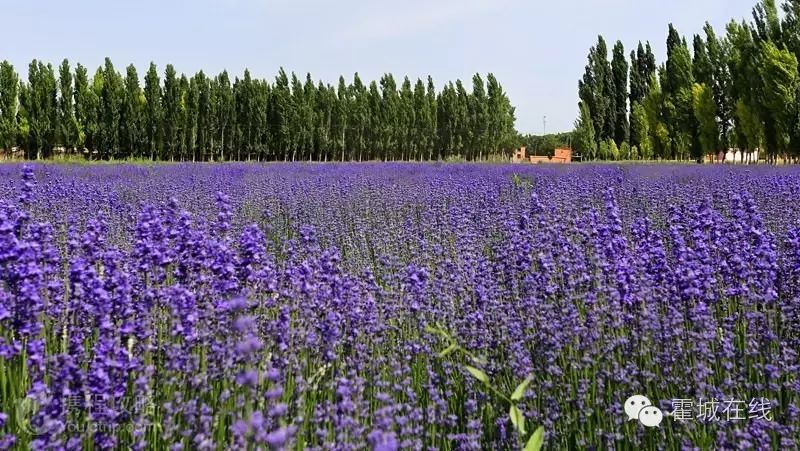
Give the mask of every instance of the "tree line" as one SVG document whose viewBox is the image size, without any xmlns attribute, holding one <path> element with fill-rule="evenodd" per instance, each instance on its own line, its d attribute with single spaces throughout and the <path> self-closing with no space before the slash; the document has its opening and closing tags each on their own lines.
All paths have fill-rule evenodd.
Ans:
<svg viewBox="0 0 800 451">
<path fill-rule="evenodd" d="M 273 81 L 253 78 L 247 69 L 241 78 L 231 79 L 226 70 L 213 77 L 200 71 L 191 77 L 179 73 L 169 64 L 162 75 L 152 62 L 141 83 L 136 67 L 129 65 L 122 76 L 116 69 L 109 58 L 90 76 L 87 68 L 78 63 L 74 70 L 66 59 L 55 69 L 51 64 L 33 60 L 28 67 L 28 82 L 22 81 L 9 61 L 0 62 L 0 149 L 22 148 L 26 158 L 50 158 L 55 152 L 81 153 L 92 159 L 139 159 L 184 161 L 269 160 L 297 161 L 428 160 L 456 157 L 477 161 L 491 154 L 506 153 L 516 145 L 515 110 L 500 83 L 492 74 L 473 76 L 470 90 L 459 80 L 445 84 L 438 93 L 431 77 L 413 83 L 407 76 L 399 83 L 390 73 L 366 85 L 356 72 L 349 83 L 341 76 L 336 87 L 313 80 L 310 74 L 302 79 L 281 69 Z"/>
<path fill-rule="evenodd" d="M 693 36 L 691 48 L 685 38 L 670 23 L 668 32 L 666 61 L 658 67 L 649 43 L 641 44 L 627 58 L 622 42 L 616 41 L 609 63 L 607 44 L 601 35 L 589 52 L 586 70 L 578 85 L 580 114 L 575 124 L 573 143 L 578 150 L 591 159 L 650 159 L 654 158 L 702 161 L 704 156 L 735 148 L 749 154 L 758 149 L 772 163 L 780 156 L 796 162 L 800 156 L 800 76 L 797 69 L 800 56 L 800 0 L 787 0 L 776 6 L 775 0 L 764 0 L 754 7 L 751 21 L 731 21 L 720 37 L 708 22 L 701 33 Z"/>
</svg>

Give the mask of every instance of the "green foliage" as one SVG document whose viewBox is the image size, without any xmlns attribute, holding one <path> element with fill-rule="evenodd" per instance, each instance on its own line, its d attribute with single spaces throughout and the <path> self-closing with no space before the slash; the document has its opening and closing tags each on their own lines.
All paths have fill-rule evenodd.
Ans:
<svg viewBox="0 0 800 451">
<path fill-rule="evenodd" d="M 145 79 L 144 95 L 145 99 L 145 109 L 143 118 L 146 141 L 145 148 L 141 150 L 148 152 L 151 159 L 155 157 L 157 150 L 161 147 L 162 117 L 162 109 L 161 104 L 162 94 L 159 77 L 156 65 L 151 62 L 147 73 Z"/>
<path fill-rule="evenodd" d="M 800 2 L 785 0 L 779 5 L 773 0 L 763 0 L 753 8 L 752 23 L 730 21 L 724 37 L 718 37 L 711 25 L 706 22 L 702 33 L 693 36 L 691 48 L 673 25 L 669 24 L 666 42 L 667 58 L 656 74 L 656 63 L 649 45 L 639 43 L 635 51 L 630 52 L 630 68 L 626 67 L 621 42 L 615 45 L 610 66 L 604 39 L 599 37 L 597 44 L 590 49 L 585 72 L 579 83 L 580 117 L 576 124 L 576 147 L 591 148 L 585 141 L 591 134 L 585 125 L 585 116 L 591 117 L 598 158 L 615 158 L 615 153 L 607 141 L 611 137 L 620 149 L 621 158 L 635 154 L 640 157 L 685 160 L 691 158 L 699 161 L 703 155 L 734 146 L 747 150 L 763 147 L 769 161 L 774 162 L 778 155 L 790 155 L 800 158 L 800 75 L 798 65 L 800 54 Z M 629 87 L 630 113 L 626 112 L 623 92 L 619 89 L 624 83 Z M 621 148 L 624 141 L 630 144 L 630 150 Z M 609 110 L 614 110 L 614 120 L 609 120 Z M 608 89 L 610 78 L 612 89 Z"/>
<path fill-rule="evenodd" d="M 628 66 L 623 45 L 621 41 L 617 41 L 613 50 L 613 57 L 611 62 L 613 83 L 615 112 L 614 123 L 614 139 L 617 145 L 629 140 L 629 129 L 627 103 L 628 97 Z"/>
<path fill-rule="evenodd" d="M 716 112 L 720 135 L 720 148 L 725 149 L 730 148 L 730 134 L 732 126 L 734 103 L 733 82 L 729 64 L 731 51 L 730 46 L 730 41 L 726 39 L 721 41 L 717 37 L 712 26 L 706 22 L 704 29 L 706 37 L 706 45 L 709 61 L 712 68 L 710 84 L 717 110 Z"/>
<path fill-rule="evenodd" d="M 663 91 L 669 95 L 673 95 L 680 90 L 691 86 L 693 82 L 692 61 L 688 46 L 687 45 L 685 39 L 681 38 L 674 26 L 670 23 L 667 41 L 667 59 L 665 65 L 664 76 L 661 81 Z"/>
<path fill-rule="evenodd" d="M 647 92 L 647 81 L 651 75 L 646 73 L 645 51 L 641 42 L 639 41 L 637 51 L 631 51 L 630 57 L 631 61 L 630 66 L 630 92 L 629 96 L 630 104 L 641 103 Z"/>
<path fill-rule="evenodd" d="M 56 79 L 52 65 L 33 60 L 29 65 L 28 74 L 28 84 L 21 87 L 20 94 L 20 114 L 25 122 L 27 130 L 27 139 L 24 144 L 27 158 L 48 157 L 56 141 L 58 115 L 57 110 L 57 86 Z"/>
<path fill-rule="evenodd" d="M 637 118 L 635 115 L 635 109 L 637 105 L 642 105 L 650 89 L 652 80 L 655 80 L 655 58 L 652 52 L 649 42 L 644 47 L 640 41 L 636 52 L 631 52 L 630 81 L 630 92 L 629 99 L 630 103 L 629 132 L 629 142 L 634 146 L 640 146 L 649 139 L 647 133 L 642 131 L 643 123 L 643 115 Z"/>
<path fill-rule="evenodd" d="M 465 369 L 474 377 L 481 382 L 485 384 L 489 384 L 489 379 L 487 375 L 481 370 L 471 366 L 465 365 Z"/>
<path fill-rule="evenodd" d="M 74 100 L 75 106 L 75 114 L 79 129 L 79 145 L 92 149 L 95 147 L 96 136 L 98 132 L 97 109 L 99 101 L 89 82 L 87 70 L 84 66 L 78 63 L 75 74 Z"/>
<path fill-rule="evenodd" d="M 615 161 L 616 161 L 620 159 L 620 152 L 619 148 L 614 140 L 609 140 L 609 157 L 608 159 Z"/>
<path fill-rule="evenodd" d="M 146 123 L 146 97 L 139 84 L 139 77 L 134 65 L 129 65 L 126 69 L 126 77 L 124 83 L 124 91 L 119 124 L 119 132 L 121 143 L 121 157 L 141 157 L 148 146 Z"/>
<path fill-rule="evenodd" d="M 59 85 L 58 108 L 58 127 L 56 141 L 69 148 L 75 148 L 79 143 L 80 132 L 77 120 L 76 121 L 73 100 L 73 79 L 70 67 L 69 61 L 65 58 L 59 67 Z"/>
<path fill-rule="evenodd" d="M 15 144 L 18 132 L 17 114 L 18 108 L 19 82 L 19 77 L 15 71 L 13 66 L 7 60 L 0 62 L 0 149 L 9 149 Z"/>
<path fill-rule="evenodd" d="M 515 118 L 515 109 L 511 104 L 510 100 L 500 84 L 493 74 L 489 73 L 487 77 L 488 105 L 489 124 L 488 129 L 488 133 L 489 149 L 494 153 L 501 153 L 515 147 L 517 134 L 514 128 Z"/>
<path fill-rule="evenodd" d="M 788 144 L 790 128 L 796 115 L 797 107 L 796 103 L 798 86 L 798 64 L 797 57 L 786 49 L 778 48 L 773 42 L 767 41 L 761 44 L 761 60 L 762 64 L 761 77 L 763 85 L 763 106 L 765 110 L 765 114 L 773 125 L 773 129 L 770 135 L 773 139 L 773 145 L 769 148 L 777 153 L 785 150 Z"/>
<path fill-rule="evenodd" d="M 524 395 L 526 391 L 528 386 L 533 380 L 533 376 L 529 376 L 519 384 L 515 389 L 510 398 L 513 401 L 520 401 Z"/>
<path fill-rule="evenodd" d="M 670 106 L 654 76 L 653 78 L 652 87 L 646 98 L 643 106 L 645 113 L 649 139 L 649 147 L 654 158 L 667 158 L 671 143 L 670 131 L 667 125 L 668 117 L 667 111 L 669 110 Z"/>
<path fill-rule="evenodd" d="M 525 146 L 529 155 L 548 156 L 553 156 L 557 147 L 571 147 L 576 132 L 568 132 L 562 133 L 542 135 L 523 135 L 518 137 L 517 141 L 521 146 Z M 588 119 L 588 123 L 591 124 L 591 119 Z"/>
<path fill-rule="evenodd" d="M 179 150 L 179 139 L 180 97 L 180 90 L 179 83 L 175 69 L 171 64 L 166 66 L 161 106 L 163 113 L 162 125 L 163 135 L 163 159 L 169 158 L 174 159 Z"/>
<path fill-rule="evenodd" d="M 755 111 L 746 104 L 744 100 L 740 99 L 736 102 L 735 115 L 738 125 L 737 129 L 740 135 L 741 147 L 746 151 L 750 151 L 761 147 L 764 139 L 764 129 L 760 119 Z"/>
<path fill-rule="evenodd" d="M 592 120 L 597 140 L 603 140 L 613 136 L 614 128 L 614 120 L 616 116 L 613 93 L 613 82 L 611 68 L 607 58 L 607 49 L 605 41 L 602 36 L 599 36 L 597 45 L 589 50 L 588 61 L 583 78 L 579 83 L 579 96 L 583 104 L 587 105 L 592 116 Z"/>
<path fill-rule="evenodd" d="M 28 83 L 20 84 L 12 66 L 6 62 L 0 68 L 0 148 L 24 147 L 30 158 L 47 157 L 54 146 L 62 146 L 93 159 L 207 160 L 301 160 L 305 161 L 358 160 L 484 160 L 509 154 L 521 141 L 514 127 L 516 112 L 503 88 L 493 75 L 474 74 L 470 88 L 459 80 L 445 84 L 438 93 L 432 78 L 412 80 L 405 76 L 400 82 L 389 73 L 366 86 L 356 72 L 350 84 L 341 76 L 336 86 L 314 81 L 309 73 L 303 78 L 282 69 L 272 82 L 252 77 L 248 70 L 232 80 L 226 71 L 212 77 L 201 71 L 192 76 L 178 73 L 172 65 L 167 65 L 161 80 L 157 67 L 151 62 L 141 87 L 137 69 L 130 64 L 122 76 L 108 58 L 91 78 L 79 63 L 73 76 L 66 60 L 59 69 L 58 83 L 50 66 L 34 61 Z"/>
<path fill-rule="evenodd" d="M 480 153 L 483 149 L 487 149 L 491 141 L 490 138 L 488 124 L 490 116 L 488 105 L 488 97 L 485 91 L 484 82 L 478 73 L 473 76 L 473 89 L 470 101 L 469 128 L 473 133 L 470 144 L 470 148 L 473 153 L 477 149 L 479 153 L 479 160 L 482 156 Z M 424 102 L 424 98 L 421 97 L 419 101 Z M 425 108 L 418 109 L 424 112 Z M 417 86 L 422 87 L 421 83 Z"/>
<path fill-rule="evenodd" d="M 598 158 L 602 160 L 611 160 L 611 150 L 609 144 L 609 140 L 605 140 L 600 142 L 598 150 Z"/>
<path fill-rule="evenodd" d="M 518 404 L 524 398 L 528 388 L 534 379 L 534 375 L 529 375 L 517 385 L 508 396 L 506 389 L 495 384 L 488 374 L 471 364 L 461 363 L 462 366 L 470 376 L 479 382 L 493 398 L 508 405 L 508 419 L 518 434 L 521 440 L 527 435 L 527 419 Z M 485 364 L 484 360 L 465 348 L 459 345 L 457 340 L 443 327 L 438 324 L 434 326 L 428 325 L 425 331 L 435 335 L 448 345 L 438 354 L 440 358 L 448 357 L 457 362 L 469 361 L 474 364 Z M 544 437 L 544 428 L 540 425 L 528 438 L 524 446 L 520 442 L 520 447 L 526 450 L 538 450 L 542 448 Z"/>
<path fill-rule="evenodd" d="M 641 153 L 640 149 L 636 146 L 631 146 L 630 150 L 631 154 L 631 159 L 634 160 L 646 159 L 650 159 L 652 157 L 647 157 L 645 154 Z"/>
<path fill-rule="evenodd" d="M 591 118 L 591 114 L 587 105 L 580 102 L 580 117 L 575 121 L 574 142 L 575 149 L 579 152 L 586 158 L 592 160 L 596 159 L 597 153 L 597 143 L 596 143 L 594 126 Z"/>
<path fill-rule="evenodd" d="M 698 128 L 699 140 L 701 145 L 702 155 L 715 154 L 719 147 L 719 131 L 716 119 L 716 106 L 711 89 L 706 84 L 694 84 L 693 89 L 694 114 L 698 124 Z"/>
<path fill-rule="evenodd" d="M 99 100 L 98 116 L 99 120 L 99 137 L 97 145 L 100 158 L 124 158 L 125 156 L 120 150 L 120 124 L 124 91 L 123 79 L 114 67 L 110 59 L 106 58 L 103 67 L 99 68 L 95 76 L 95 92 Z"/>
<path fill-rule="evenodd" d="M 774 0 L 763 0 L 755 6 L 753 12 L 754 23 L 752 28 L 759 41 L 767 41 L 782 42 L 782 37 L 781 26 L 777 8 Z"/>
<path fill-rule="evenodd" d="M 676 29 L 670 23 L 667 44 L 667 58 L 661 78 L 661 86 L 665 95 L 664 122 L 669 131 L 671 137 L 668 158 L 677 159 L 685 159 L 696 152 L 693 146 L 697 127 L 693 112 L 692 88 L 693 84 L 692 59 L 685 39 L 681 38 Z"/>
<path fill-rule="evenodd" d="M 638 102 L 633 104 L 631 111 L 630 128 L 631 126 L 631 143 L 633 143 L 633 147 L 636 147 L 642 151 L 641 157 L 645 159 L 645 155 L 652 155 L 649 150 L 651 145 L 650 143 L 651 139 L 649 125 L 647 115 L 644 106 Z"/>
<path fill-rule="evenodd" d="M 625 140 L 619 148 L 619 159 L 624 160 L 633 160 L 637 157 L 632 153 L 632 149 L 629 143 Z"/>
<path fill-rule="evenodd" d="M 544 427 L 540 425 L 540 427 L 536 429 L 529 439 L 525 446 L 524 451 L 538 451 L 542 448 L 544 441 Z"/>
<path fill-rule="evenodd" d="M 523 190 L 526 194 L 530 193 L 532 189 L 534 184 L 533 179 L 529 176 L 521 176 L 515 173 L 512 177 L 512 182 L 514 186 L 518 188 Z"/>
<path fill-rule="evenodd" d="M 694 55 L 692 68 L 695 82 L 704 84 L 707 86 L 711 85 L 713 78 L 713 67 L 706 47 L 706 43 L 700 35 L 695 35 L 693 42 Z"/>
</svg>

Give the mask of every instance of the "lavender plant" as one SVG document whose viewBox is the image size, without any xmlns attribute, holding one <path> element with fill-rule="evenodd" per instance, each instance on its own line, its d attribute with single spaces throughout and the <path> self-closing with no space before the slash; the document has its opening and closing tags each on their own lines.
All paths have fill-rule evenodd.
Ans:
<svg viewBox="0 0 800 451">
<path fill-rule="evenodd" d="M 800 173 L 796 168 L 584 165 L 553 167 L 388 164 L 316 165 L 185 164 L 146 166 L 0 165 L 0 449 L 488 449 L 795 449 L 800 435 L 800 376 Z M 718 410 L 668 416 L 658 429 L 627 421 L 622 404 L 631 394 L 644 394 L 667 414 L 673 413 L 672 399 L 695 400 L 697 407 L 716 399 Z M 721 406 L 733 400 L 761 400 L 732 419 Z"/>
<path fill-rule="evenodd" d="M 516 403 L 522 399 L 530 383 L 533 379 L 532 375 L 528 376 L 514 388 L 513 392 L 507 396 L 502 389 L 492 384 L 488 375 L 480 369 L 464 363 L 463 368 L 473 377 L 483 383 L 486 389 L 493 395 L 509 405 L 509 420 L 521 436 L 526 435 L 526 420 Z M 483 359 L 459 345 L 457 340 L 453 337 L 441 326 L 427 326 L 426 331 L 438 335 L 449 345 L 438 354 L 441 359 L 451 355 L 462 354 L 472 363 L 486 363 Z M 526 451 L 538 451 L 542 445 L 544 430 L 540 425 L 530 436 L 523 448 Z"/>
</svg>

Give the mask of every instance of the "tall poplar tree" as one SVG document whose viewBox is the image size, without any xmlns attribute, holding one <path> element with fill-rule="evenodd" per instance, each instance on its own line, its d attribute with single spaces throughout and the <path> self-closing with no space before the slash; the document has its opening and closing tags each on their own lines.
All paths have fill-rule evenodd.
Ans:
<svg viewBox="0 0 800 451">
<path fill-rule="evenodd" d="M 74 100 L 73 79 L 70 66 L 68 59 L 64 59 L 59 67 L 59 86 L 58 109 L 58 129 L 57 142 L 69 149 L 74 149 L 78 146 L 79 140 L 79 130 L 75 115 L 73 98 Z"/>
<path fill-rule="evenodd" d="M 432 77 L 428 76 L 426 88 L 426 97 L 428 108 L 429 121 L 426 135 L 429 148 L 429 159 L 432 160 L 436 148 L 438 128 L 437 105 L 437 97 L 434 82 Z M 489 136 L 489 128 L 487 124 L 487 150 L 491 144 L 488 140 Z"/>
<path fill-rule="evenodd" d="M 717 37 L 712 26 L 706 22 L 704 29 L 706 40 L 706 47 L 710 64 L 712 68 L 712 74 L 710 87 L 712 91 L 717 109 L 717 119 L 720 131 L 720 147 L 727 150 L 730 146 L 730 141 L 734 104 L 732 96 L 732 81 L 729 64 L 729 44 L 727 40 L 720 41 Z"/>
<path fill-rule="evenodd" d="M 217 125 L 217 136 L 215 139 L 217 149 L 215 150 L 216 158 L 222 161 L 229 159 L 233 152 L 233 131 L 236 126 L 235 103 L 234 96 L 227 71 L 224 71 L 217 76 L 215 85 L 216 89 L 215 102 L 215 106 L 214 110 L 216 114 L 215 122 Z"/>
<path fill-rule="evenodd" d="M 211 137 L 214 132 L 213 116 L 212 111 L 213 105 L 210 80 L 201 69 L 196 75 L 194 79 L 195 87 L 198 93 L 197 104 L 197 112 L 196 147 L 197 153 L 195 157 L 201 160 L 205 160 L 210 153 L 210 147 Z"/>
<path fill-rule="evenodd" d="M 94 158 L 93 152 L 96 146 L 99 131 L 98 114 L 99 100 L 95 93 L 92 85 L 89 80 L 87 68 L 78 63 L 75 72 L 74 103 L 75 103 L 75 115 L 79 130 L 79 145 L 86 149 L 87 155 L 90 159 Z"/>
<path fill-rule="evenodd" d="M 145 126 L 145 116 L 146 100 L 143 92 L 140 86 L 138 73 L 134 65 L 129 65 L 126 69 L 126 75 L 124 83 L 124 95 L 122 109 L 120 117 L 120 138 L 124 155 L 138 157 L 146 150 L 147 140 Z"/>
<path fill-rule="evenodd" d="M 426 95 L 426 90 L 425 85 L 421 79 L 418 78 L 414 86 L 413 97 L 413 107 L 415 114 L 413 128 L 416 156 L 420 160 L 430 159 L 429 148 L 429 139 L 428 132 L 432 118 Z M 486 123 L 485 119 L 480 131 L 485 141 L 486 129 Z M 479 148 L 483 148 L 485 144 L 479 142 Z"/>
<path fill-rule="evenodd" d="M 26 158 L 45 158 L 49 157 L 55 144 L 57 127 L 57 83 L 52 65 L 34 60 L 29 64 L 28 77 L 28 84 L 24 86 L 20 95 L 20 103 L 22 115 L 28 132 L 26 147 Z"/>
<path fill-rule="evenodd" d="M 629 138 L 628 109 L 627 110 L 628 94 L 628 66 L 623 45 L 621 41 L 617 41 L 614 47 L 612 61 L 611 65 L 612 69 L 612 77 L 614 89 L 614 104 L 615 108 L 614 129 L 614 139 L 617 145 L 621 146 L 623 142 L 627 142 Z"/>
<path fill-rule="evenodd" d="M 334 148 L 336 152 L 331 158 L 341 155 L 341 159 L 344 160 L 344 155 L 348 148 L 359 155 L 359 160 L 363 152 L 363 131 L 362 124 L 357 122 L 360 118 L 357 111 L 358 106 L 355 101 L 356 97 L 363 94 L 364 88 L 357 73 L 354 76 L 353 86 L 348 86 L 343 76 L 339 77 L 336 95 L 336 104 L 335 113 L 332 126 L 336 144 Z M 352 122 L 350 119 L 351 115 L 353 118 Z"/>
<path fill-rule="evenodd" d="M 471 99 L 470 118 L 469 128 L 472 132 L 472 137 L 470 147 L 478 153 L 477 158 L 482 160 L 483 154 L 489 147 L 489 135 L 487 126 L 489 122 L 489 101 L 487 96 L 484 82 L 480 74 L 474 74 L 472 81 L 473 86 Z"/>
<path fill-rule="evenodd" d="M 699 143 L 697 139 L 697 126 L 693 111 L 693 102 L 692 87 L 694 83 L 691 55 L 685 40 L 678 33 L 674 26 L 670 23 L 667 41 L 667 56 L 661 84 L 665 98 L 667 115 L 672 145 L 670 158 L 684 159 L 699 152 Z"/>
<path fill-rule="evenodd" d="M 16 73 L 12 64 L 5 60 L 0 63 L 0 149 L 6 150 L 10 150 L 16 143 L 18 131 L 17 116 L 18 109 L 19 87 L 20 82 L 18 74 Z"/>
<path fill-rule="evenodd" d="M 587 105 L 579 103 L 580 115 L 575 123 L 574 130 L 574 145 L 575 149 L 582 154 L 585 159 L 592 160 L 596 159 L 597 145 L 592 117 Z"/>
<path fill-rule="evenodd" d="M 640 41 L 636 51 L 631 51 L 630 58 L 630 83 L 629 100 L 631 105 L 642 102 L 646 94 L 647 88 L 646 90 L 647 84 L 643 66 L 644 62 L 644 49 L 642 44 Z"/>
<path fill-rule="evenodd" d="M 592 115 L 596 136 L 599 141 L 612 138 L 615 134 L 616 106 L 616 100 L 614 94 L 614 85 L 613 76 L 608 59 L 608 53 L 606 43 L 603 37 L 599 35 L 597 44 L 589 50 L 588 61 L 583 78 L 579 83 L 579 96 L 581 100 L 589 109 Z"/>
<path fill-rule="evenodd" d="M 101 158 L 124 156 L 120 151 L 120 138 L 119 129 L 124 91 L 124 84 L 121 76 L 115 69 L 110 59 L 106 58 L 103 67 L 99 68 L 95 76 L 95 89 L 100 101 L 99 113 L 100 121 L 100 136 L 99 149 Z"/>
<path fill-rule="evenodd" d="M 693 106 L 695 117 L 698 123 L 698 134 L 701 150 L 698 156 L 698 162 L 702 162 L 702 156 L 715 154 L 719 146 L 719 132 L 716 120 L 716 104 L 714 101 L 712 90 L 705 84 L 695 83 L 693 87 Z"/>
<path fill-rule="evenodd" d="M 163 118 L 162 113 L 162 94 L 159 76 L 156 65 L 151 62 L 147 73 L 145 77 L 144 94 L 145 100 L 144 127 L 146 138 L 146 149 L 151 160 L 157 157 L 162 145 Z"/>
<path fill-rule="evenodd" d="M 180 92 L 179 81 L 174 68 L 171 64 L 166 66 L 163 91 L 161 103 L 163 110 L 163 152 L 162 159 L 173 159 L 177 155 L 180 143 L 179 129 L 180 111 Z"/>
</svg>

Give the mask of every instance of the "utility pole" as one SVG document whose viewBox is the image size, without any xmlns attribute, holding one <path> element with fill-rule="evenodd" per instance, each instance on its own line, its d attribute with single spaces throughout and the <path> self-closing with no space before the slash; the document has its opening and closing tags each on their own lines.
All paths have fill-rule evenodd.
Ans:
<svg viewBox="0 0 800 451">
<path fill-rule="evenodd" d="M 547 118 L 545 114 L 543 117 L 543 136 L 546 135 L 546 132 Z"/>
</svg>

